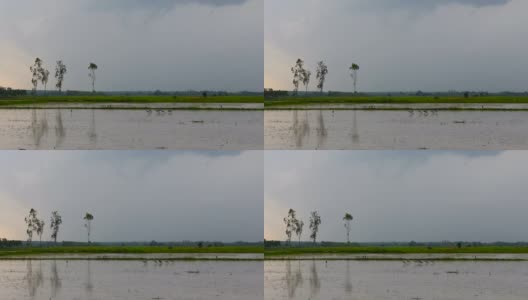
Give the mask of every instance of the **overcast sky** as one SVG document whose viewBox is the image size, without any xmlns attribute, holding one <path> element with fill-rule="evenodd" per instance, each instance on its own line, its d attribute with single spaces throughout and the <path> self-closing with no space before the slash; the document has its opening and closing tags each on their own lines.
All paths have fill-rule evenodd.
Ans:
<svg viewBox="0 0 528 300">
<path fill-rule="evenodd" d="M 523 0 L 295 0 L 266 0 L 265 9 L 265 87 L 292 90 L 292 78 L 290 69 L 299 57 L 305 60 L 307 68 L 312 70 L 311 90 L 315 89 L 315 71 L 317 61 L 324 60 L 329 68 L 325 90 L 353 91 L 353 87 L 348 68 L 354 62 L 360 65 L 358 84 L 358 91 L 445 91 L 450 90 L 527 91 L 528 63 L 526 56 L 528 49 L 528 20 L 526 16 L 528 1 Z"/>
<path fill-rule="evenodd" d="M 527 195 L 528 151 L 496 152 L 370 151 L 267 151 L 265 155 L 265 239 L 285 240 L 283 219 L 292 207 L 305 222 L 303 240 L 309 240 L 309 212 L 318 209 L 322 219 L 319 241 L 346 241 L 346 236 L 342 219 L 346 211 L 353 215 L 351 240 L 361 242 L 400 241 L 460 241 L 528 241 Z"/>
<path fill-rule="evenodd" d="M 87 67 L 91 61 L 98 65 L 96 89 L 104 91 L 111 90 L 220 90 L 237 91 L 244 90 L 261 91 L 263 86 L 263 0 L 53 0 L 47 1 L 20 0 L 16 1 L 0 1 L 0 85 L 28 89 L 32 86 L 29 68 L 37 56 L 43 59 L 46 67 L 53 73 L 56 60 L 63 60 L 68 69 L 63 90 L 91 90 Z M 55 87 L 55 79 L 51 78 L 48 85 L 50 89 Z"/>
<path fill-rule="evenodd" d="M 26 240 L 24 218 L 32 207 L 46 223 L 45 240 L 50 237 L 49 220 L 53 210 L 58 210 L 64 220 L 58 240 L 85 241 L 86 232 L 82 218 L 87 211 L 94 215 L 92 241 L 179 241 L 183 240 L 246 241 L 261 241 L 263 231 L 263 155 L 262 151 L 236 152 L 175 152 L 101 151 L 48 151 L 22 152 L 0 151 L 0 237 Z"/>
</svg>

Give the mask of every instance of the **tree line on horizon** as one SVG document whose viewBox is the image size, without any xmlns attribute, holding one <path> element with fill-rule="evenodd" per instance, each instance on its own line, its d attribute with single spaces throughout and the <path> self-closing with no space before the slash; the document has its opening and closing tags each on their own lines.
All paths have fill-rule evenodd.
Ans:
<svg viewBox="0 0 528 300">
<path fill-rule="evenodd" d="M 298 94 L 299 84 L 302 83 L 305 87 L 306 94 L 307 93 L 312 74 L 311 71 L 305 68 L 304 61 L 300 58 L 298 58 L 295 64 L 291 69 L 293 76 L 292 82 L 294 87 L 293 94 L 296 95 Z M 320 93 L 323 93 L 324 85 L 327 76 L 329 71 L 327 66 L 322 60 L 317 63 L 316 73 L 317 85 L 317 89 L 319 89 Z M 349 66 L 350 75 L 353 81 L 354 93 L 357 93 L 357 86 L 358 72 L 360 68 L 358 64 L 352 63 L 350 67 Z"/>
<path fill-rule="evenodd" d="M 39 219 L 37 210 L 31 208 L 28 216 L 24 218 L 24 220 L 27 226 L 26 230 L 27 238 L 27 245 L 30 246 L 33 240 L 33 234 L 36 233 L 40 241 L 40 245 L 42 245 L 42 236 L 44 232 L 45 228 L 45 222 L 43 219 Z M 51 239 L 56 245 L 59 231 L 62 224 L 62 217 L 57 211 L 53 211 L 50 219 Z M 83 219 L 85 222 L 84 226 L 87 230 L 88 241 L 89 245 L 91 242 L 90 238 L 91 234 L 91 223 L 94 218 L 92 214 L 87 212 Z"/>
<path fill-rule="evenodd" d="M 36 94 L 37 89 L 39 82 L 44 86 L 44 91 L 46 91 L 48 82 L 49 81 L 50 71 L 46 69 L 43 65 L 43 60 L 37 57 L 34 63 L 30 68 L 32 76 L 31 80 L 33 93 Z M 56 62 L 55 70 L 56 88 L 61 93 L 65 75 L 67 72 L 67 68 L 61 59 Z M 91 81 L 92 87 L 92 92 L 95 93 L 96 71 L 98 67 L 94 62 L 90 62 L 88 67 L 89 73 L 88 75 Z"/>
<path fill-rule="evenodd" d="M 298 239 L 298 244 L 300 247 L 304 225 L 304 221 L 297 217 L 296 211 L 290 208 L 287 215 L 283 220 L 285 225 L 286 243 L 289 246 L 291 246 L 291 242 L 292 236 L 294 232 Z M 315 246 L 317 242 L 317 238 L 319 227 L 322 223 L 321 218 L 317 210 L 310 212 L 309 222 L 310 238 Z M 346 229 L 347 243 L 350 244 L 350 236 L 351 224 L 353 217 L 350 213 L 346 213 L 342 219 L 344 222 L 344 228 Z"/>
</svg>

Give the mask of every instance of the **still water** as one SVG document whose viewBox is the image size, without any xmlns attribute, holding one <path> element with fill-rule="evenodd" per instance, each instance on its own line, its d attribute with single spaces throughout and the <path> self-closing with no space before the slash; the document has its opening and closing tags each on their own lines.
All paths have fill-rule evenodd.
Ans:
<svg viewBox="0 0 528 300">
<path fill-rule="evenodd" d="M 159 299 L 213 299 L 258 300 L 263 299 L 263 261 L 257 261 L 146 261 L 126 261 L 52 260 L 34 261 L 33 260 L 0 261 L 0 299 L 35 299 L 54 300 L 129 299 L 134 300 Z"/>
<path fill-rule="evenodd" d="M 263 148 L 263 112 L 251 110 L 176 110 L 158 109 L 139 109 L 21 109 L 0 109 L 0 149 L 141 149 L 187 149 L 214 150 L 218 149 L 231 150 L 258 150 Z"/>
<path fill-rule="evenodd" d="M 427 300 L 447 299 L 452 300 L 477 299 L 493 300 L 497 299 L 506 300 L 515 300 L 528 299 L 528 262 L 464 262 L 460 261 L 444 262 L 422 261 L 334 261 L 315 260 L 311 261 L 266 261 L 264 265 L 265 274 L 264 278 L 265 300 L 280 299 L 332 299 L 336 300 L 347 299 L 375 300 L 386 299 L 416 300 L 420 299 Z"/>
<path fill-rule="evenodd" d="M 267 110 L 264 117 L 264 138 L 265 148 L 277 150 L 286 149 L 413 149 L 485 150 L 528 149 L 528 111 L 460 111 L 414 110 L 408 111 L 392 110 Z"/>
</svg>

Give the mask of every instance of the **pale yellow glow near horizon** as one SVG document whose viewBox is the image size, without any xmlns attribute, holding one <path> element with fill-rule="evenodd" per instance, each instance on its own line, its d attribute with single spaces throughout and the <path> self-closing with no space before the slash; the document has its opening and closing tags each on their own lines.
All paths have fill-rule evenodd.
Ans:
<svg viewBox="0 0 528 300">
<path fill-rule="evenodd" d="M 5 194 L 0 193 L 0 238 L 4 238 L 14 240 L 20 239 L 24 239 L 23 233 L 25 233 L 24 224 L 24 218 L 26 211 L 30 211 L 25 206 L 21 205 L 19 201 Z"/>
<path fill-rule="evenodd" d="M 277 90 L 286 90 L 291 88 L 290 70 L 288 66 L 295 64 L 295 59 L 293 59 L 284 53 L 279 49 L 265 42 L 264 48 L 265 52 L 264 65 L 264 88 L 271 88 Z"/>
<path fill-rule="evenodd" d="M 34 59 L 25 52 L 14 45 L 9 43 L 0 41 L 0 86 L 5 87 L 9 87 L 19 89 L 26 89 L 30 88 L 30 75 L 29 66 Z"/>
<path fill-rule="evenodd" d="M 266 240 L 284 240 L 283 231 L 282 233 L 283 225 L 283 218 L 287 213 L 289 208 L 287 208 L 284 206 L 280 205 L 281 201 L 271 201 L 268 197 L 268 200 L 265 196 L 264 219 L 264 236 Z"/>
</svg>

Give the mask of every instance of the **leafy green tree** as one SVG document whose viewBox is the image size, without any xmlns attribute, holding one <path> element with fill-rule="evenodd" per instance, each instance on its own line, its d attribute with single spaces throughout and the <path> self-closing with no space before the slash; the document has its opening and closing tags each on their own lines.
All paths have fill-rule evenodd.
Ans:
<svg viewBox="0 0 528 300">
<path fill-rule="evenodd" d="M 293 80 L 292 82 L 294 86 L 294 95 L 297 95 L 298 91 L 299 83 L 304 81 L 305 70 L 304 69 L 304 62 L 303 60 L 299 58 L 296 62 L 295 66 L 291 68 L 291 71 L 293 75 Z"/>
<path fill-rule="evenodd" d="M 90 239 L 91 233 L 91 222 L 92 222 L 94 218 L 92 214 L 88 213 L 86 213 L 84 218 L 83 218 L 85 221 L 85 225 L 84 225 L 87 230 L 88 237 L 88 241 L 89 245 L 91 243 Z"/>
<path fill-rule="evenodd" d="M 31 80 L 33 87 L 33 93 L 36 94 L 37 90 L 38 82 L 43 80 L 42 79 L 42 75 L 43 71 L 42 65 L 42 61 L 38 56 L 35 60 L 35 61 L 33 66 L 30 66 L 30 70 L 32 74 L 32 78 Z"/>
<path fill-rule="evenodd" d="M 352 64 L 349 69 L 351 73 L 350 74 L 353 80 L 354 89 L 354 93 L 357 93 L 356 84 L 357 86 L 358 71 L 360 68 L 358 64 L 352 63 Z"/>
<path fill-rule="evenodd" d="M 57 211 L 53 211 L 52 214 L 50 225 L 51 231 L 52 229 L 51 239 L 54 240 L 55 244 L 57 243 L 57 239 L 60 226 L 62 223 L 62 218 Z"/>
<path fill-rule="evenodd" d="M 324 84 L 328 73 L 328 69 L 324 62 L 323 61 L 319 61 L 318 64 L 316 72 L 316 78 L 318 81 L 317 88 L 321 90 L 319 91 L 322 93 L 324 88 Z"/>
<path fill-rule="evenodd" d="M 347 243 L 350 243 L 350 238 L 349 238 L 351 227 L 351 221 L 353 220 L 353 216 L 350 214 L 348 213 L 347 212 L 343 218 L 344 222 L 345 220 L 344 227 L 346 228 L 347 238 Z"/>
<path fill-rule="evenodd" d="M 319 226 L 321 223 L 321 219 L 317 211 L 313 211 L 311 212 L 310 221 L 309 227 L 311 231 L 310 239 L 311 238 L 312 239 L 314 244 L 316 243 L 316 240 L 318 232 Z"/>
<path fill-rule="evenodd" d="M 94 62 L 90 63 L 88 68 L 90 71 L 89 76 L 92 82 L 92 92 L 95 93 L 95 86 L 96 76 L 95 72 L 98 68 L 98 67 Z"/>
<path fill-rule="evenodd" d="M 67 73 L 67 69 L 65 64 L 61 61 L 63 60 L 58 60 L 57 63 L 55 70 L 55 77 L 57 81 L 56 86 L 60 92 L 62 91 L 62 87 L 64 79 L 64 75 Z"/>
<path fill-rule="evenodd" d="M 284 222 L 286 226 L 286 230 L 285 231 L 287 238 L 287 244 L 291 246 L 291 237 L 296 228 L 296 222 L 297 222 L 295 210 L 291 209 L 290 209 L 287 217 L 283 219 Z"/>
</svg>

